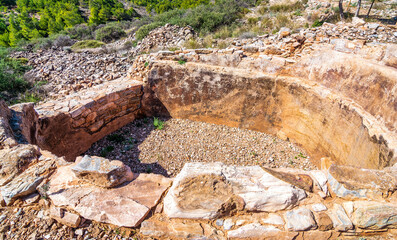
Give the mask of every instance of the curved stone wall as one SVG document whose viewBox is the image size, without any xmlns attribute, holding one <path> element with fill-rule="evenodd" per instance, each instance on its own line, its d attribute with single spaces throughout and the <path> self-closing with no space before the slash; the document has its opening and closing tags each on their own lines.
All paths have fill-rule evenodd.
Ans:
<svg viewBox="0 0 397 240">
<path fill-rule="evenodd" d="M 395 135 L 352 100 L 340 96 L 327 88 L 309 81 L 304 81 L 300 78 L 284 77 L 246 69 L 217 66 L 191 62 L 181 65 L 173 61 L 162 60 L 152 63 L 147 79 L 148 83 L 144 104 L 149 109 L 154 97 L 158 99 L 172 117 L 183 118 L 256 130 L 288 138 L 305 148 L 311 155 L 317 165 L 321 157 L 330 157 L 339 164 L 349 165 L 370 168 L 381 168 L 391 165 L 395 162 Z"/>
</svg>

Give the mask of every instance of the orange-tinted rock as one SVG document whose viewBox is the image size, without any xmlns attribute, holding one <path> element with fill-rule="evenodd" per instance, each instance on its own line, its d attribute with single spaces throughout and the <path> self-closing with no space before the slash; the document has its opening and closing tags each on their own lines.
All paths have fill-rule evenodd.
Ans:
<svg viewBox="0 0 397 240">
<path fill-rule="evenodd" d="M 80 214 L 84 218 L 101 222 L 113 224 L 118 226 L 135 227 L 141 223 L 153 207 L 157 205 L 162 195 L 167 189 L 172 181 L 160 175 L 150 174 L 139 174 L 133 181 L 115 188 L 107 189 L 99 187 L 83 182 L 75 176 L 71 168 L 73 165 L 59 167 L 51 180 L 48 192 L 48 196 L 57 207 L 67 207 L 73 209 Z"/>
<path fill-rule="evenodd" d="M 316 218 L 316 221 L 318 226 L 318 230 L 322 231 L 326 231 L 334 229 L 333 228 L 333 223 L 331 219 L 326 213 L 322 212 L 315 214 Z"/>
<path fill-rule="evenodd" d="M 7 106 L 4 100 L 0 99 L 0 149 L 7 147 L 12 147 L 18 144 L 17 141 L 16 141 L 9 123 L 11 116 L 11 112 L 9 108 Z"/>
</svg>

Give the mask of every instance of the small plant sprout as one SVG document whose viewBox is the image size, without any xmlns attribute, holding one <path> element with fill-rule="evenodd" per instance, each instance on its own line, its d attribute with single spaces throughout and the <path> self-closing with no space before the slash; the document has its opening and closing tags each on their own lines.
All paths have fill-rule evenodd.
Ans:
<svg viewBox="0 0 397 240">
<path fill-rule="evenodd" d="M 164 127 L 164 122 L 158 119 L 159 118 L 154 118 L 153 123 L 154 127 L 158 130 L 162 130 Z"/>
</svg>

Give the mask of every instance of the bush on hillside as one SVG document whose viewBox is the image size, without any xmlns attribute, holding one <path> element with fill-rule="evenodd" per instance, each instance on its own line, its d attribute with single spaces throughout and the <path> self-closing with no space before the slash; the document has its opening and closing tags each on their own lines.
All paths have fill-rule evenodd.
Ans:
<svg viewBox="0 0 397 240">
<path fill-rule="evenodd" d="M 9 57 L 9 53 L 7 49 L 0 47 L 0 98 L 3 98 L 7 101 L 12 97 L 16 96 L 17 94 L 25 91 L 29 86 L 28 82 L 23 79 L 24 72 L 28 70 L 27 66 L 23 65 L 22 61 L 15 59 Z"/>
<path fill-rule="evenodd" d="M 121 27 L 113 25 L 107 25 L 95 31 L 95 39 L 101 41 L 108 43 L 119 39 L 123 37 L 126 37 L 127 35 L 126 33 Z"/>
</svg>

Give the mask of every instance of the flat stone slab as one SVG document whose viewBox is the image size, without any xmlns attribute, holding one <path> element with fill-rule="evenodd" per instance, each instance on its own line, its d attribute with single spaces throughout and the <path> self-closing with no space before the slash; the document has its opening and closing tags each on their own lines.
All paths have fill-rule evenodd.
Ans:
<svg viewBox="0 0 397 240">
<path fill-rule="evenodd" d="M 228 239 L 248 239 L 246 238 L 253 239 L 293 239 L 299 233 L 287 232 L 281 231 L 281 230 L 273 226 L 267 225 L 269 226 L 258 224 L 260 223 L 252 223 L 243 226 L 235 230 L 232 230 L 228 232 Z"/>
<path fill-rule="evenodd" d="M 57 207 L 67 207 L 73 209 L 84 218 L 100 222 L 113 224 L 118 226 L 129 227 L 136 227 L 141 223 L 153 207 L 157 205 L 162 195 L 170 185 L 172 180 L 163 176 L 154 174 L 136 174 L 135 179 L 116 188 L 103 188 L 89 184 L 76 177 L 72 169 L 74 164 L 68 166 L 60 167 L 51 179 L 48 192 L 48 196 Z"/>
<path fill-rule="evenodd" d="M 176 177 L 173 185 L 167 194 L 164 200 L 164 211 L 168 217 L 173 218 L 204 219 L 212 219 L 230 212 L 238 210 L 256 211 L 275 212 L 295 205 L 301 200 L 306 197 L 305 191 L 279 179 L 266 172 L 258 166 L 228 166 L 221 163 L 187 163 Z"/>
<path fill-rule="evenodd" d="M 385 228 L 397 228 L 397 205 L 394 205 L 386 203 L 377 202 L 359 201 L 355 201 L 354 204 L 354 211 L 351 219 L 354 225 L 360 228 L 365 229 L 373 229 L 375 230 Z"/>
<path fill-rule="evenodd" d="M 341 166 L 333 164 L 328 171 L 328 180 L 330 187 L 335 194 L 339 197 L 347 199 L 367 198 L 371 199 L 381 197 L 385 193 L 392 192 L 397 190 L 397 176 L 396 172 L 371 169 L 364 169 L 348 166 Z"/>
<path fill-rule="evenodd" d="M 76 164 L 71 168 L 77 177 L 90 183 L 98 186 L 108 188 L 115 187 L 127 181 L 131 181 L 133 178 L 133 174 L 130 168 L 120 161 L 115 160 L 111 161 L 102 157 L 92 156 L 85 155 L 84 157 L 76 160 Z"/>
<path fill-rule="evenodd" d="M 174 238 L 181 239 L 199 239 L 204 236 L 204 232 L 202 226 L 197 222 L 187 222 L 182 220 L 178 220 L 160 219 L 152 218 L 142 222 L 140 229 L 140 234 L 147 236 L 156 237 L 162 239 L 167 238 L 176 239 Z"/>
</svg>

